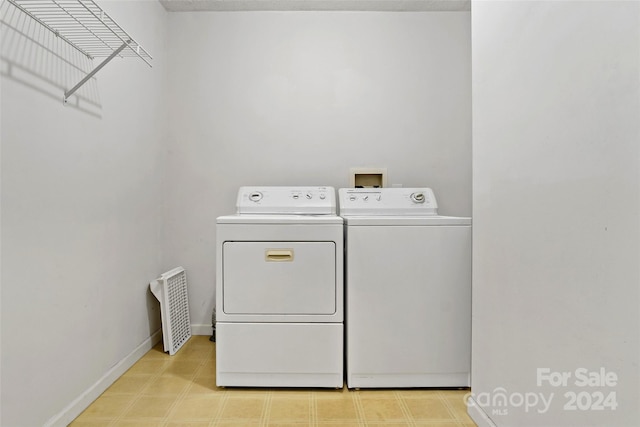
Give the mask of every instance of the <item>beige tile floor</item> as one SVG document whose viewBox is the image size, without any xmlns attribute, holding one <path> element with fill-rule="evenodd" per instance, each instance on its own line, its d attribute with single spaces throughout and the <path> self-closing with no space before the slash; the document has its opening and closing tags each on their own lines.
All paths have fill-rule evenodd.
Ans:
<svg viewBox="0 0 640 427">
<path fill-rule="evenodd" d="M 467 390 L 367 390 L 281 389 L 216 388 L 215 383 L 215 345 L 206 336 L 193 336 L 176 355 L 170 356 L 162 351 L 162 343 L 153 348 L 110 387 L 72 423 L 71 427 L 98 426 L 156 426 L 160 427 L 189 426 L 240 426 L 299 427 L 305 426 L 338 427 L 375 426 L 474 427 L 473 421 L 468 417 L 463 399 Z"/>
</svg>

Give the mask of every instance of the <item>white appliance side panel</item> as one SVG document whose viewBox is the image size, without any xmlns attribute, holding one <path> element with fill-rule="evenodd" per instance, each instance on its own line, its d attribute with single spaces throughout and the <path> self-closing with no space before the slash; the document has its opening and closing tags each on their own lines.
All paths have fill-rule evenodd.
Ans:
<svg viewBox="0 0 640 427">
<path fill-rule="evenodd" d="M 390 227 L 378 226 L 347 227 L 346 278 L 347 380 L 349 387 L 422 387 L 441 386 L 460 387 L 469 385 L 471 328 L 471 227 L 465 226 Z M 424 379 L 423 383 L 407 384 L 406 378 Z M 406 379 L 394 382 L 393 377 Z"/>
<path fill-rule="evenodd" d="M 343 325 L 338 323 L 329 324 L 321 323 L 306 324 L 302 323 L 236 323 L 216 322 L 216 382 L 218 386 L 271 387 L 322 387 L 341 388 L 343 384 Z"/>
<path fill-rule="evenodd" d="M 334 314 L 336 310 L 336 248 L 334 242 L 224 242 L 223 247 L 223 311 L 228 314 Z"/>
</svg>

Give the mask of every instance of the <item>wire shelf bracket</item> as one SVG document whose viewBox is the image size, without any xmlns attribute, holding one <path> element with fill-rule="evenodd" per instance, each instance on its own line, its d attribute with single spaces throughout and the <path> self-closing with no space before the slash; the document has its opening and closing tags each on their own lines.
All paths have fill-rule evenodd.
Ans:
<svg viewBox="0 0 640 427">
<path fill-rule="evenodd" d="M 91 60 L 102 57 L 106 58 L 72 88 L 64 92 L 63 102 L 66 104 L 70 96 L 75 92 L 116 56 L 125 57 L 138 57 L 151 67 L 152 56 L 141 46 L 92 0 L 7 0 L 9 2 Z"/>
</svg>

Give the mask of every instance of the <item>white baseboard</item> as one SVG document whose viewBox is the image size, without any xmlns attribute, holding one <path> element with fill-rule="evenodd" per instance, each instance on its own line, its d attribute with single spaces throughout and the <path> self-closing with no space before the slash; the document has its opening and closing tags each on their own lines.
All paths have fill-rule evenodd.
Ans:
<svg viewBox="0 0 640 427">
<path fill-rule="evenodd" d="M 212 326 L 211 324 L 191 324 L 192 335 L 198 335 L 211 336 L 213 331 Z"/>
<path fill-rule="evenodd" d="M 79 415 L 97 398 L 123 374 L 156 344 L 162 340 L 162 331 L 159 330 L 154 333 L 128 355 L 120 361 L 106 373 L 95 383 L 73 401 L 59 413 L 47 421 L 44 425 L 46 427 L 65 427 Z"/>
<path fill-rule="evenodd" d="M 468 398 L 467 411 L 468 414 L 476 424 L 479 427 L 498 427 L 488 416 L 481 408 L 475 400 L 471 397 Z"/>
<path fill-rule="evenodd" d="M 162 340 L 162 330 L 158 330 L 147 339 L 106 373 L 96 382 L 60 412 L 50 419 L 43 425 L 46 427 L 65 427 L 79 415 L 98 397 L 135 363 L 155 345 Z M 212 336 L 212 324 L 191 324 L 192 335 L 197 335 Z"/>
</svg>

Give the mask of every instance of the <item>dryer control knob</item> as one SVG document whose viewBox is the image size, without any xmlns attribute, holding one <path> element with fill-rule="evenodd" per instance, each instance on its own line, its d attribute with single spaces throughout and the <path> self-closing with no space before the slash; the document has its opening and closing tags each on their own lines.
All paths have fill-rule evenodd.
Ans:
<svg viewBox="0 0 640 427">
<path fill-rule="evenodd" d="M 308 199 L 312 199 L 312 197 L 313 197 L 311 193 L 306 193 L 306 198 Z"/>
<path fill-rule="evenodd" d="M 261 200 L 263 196 L 262 193 L 258 192 L 253 192 L 249 194 L 249 199 L 254 202 L 257 202 Z"/>
</svg>

